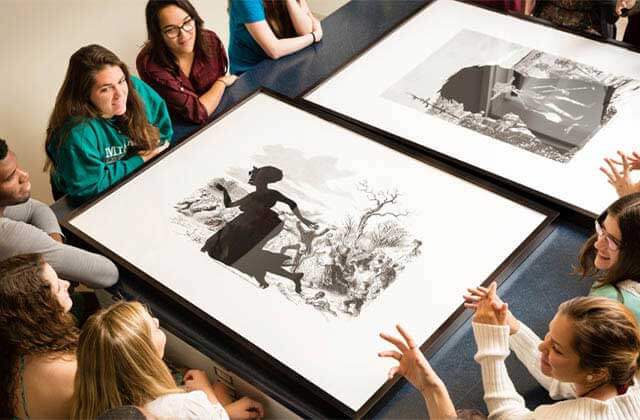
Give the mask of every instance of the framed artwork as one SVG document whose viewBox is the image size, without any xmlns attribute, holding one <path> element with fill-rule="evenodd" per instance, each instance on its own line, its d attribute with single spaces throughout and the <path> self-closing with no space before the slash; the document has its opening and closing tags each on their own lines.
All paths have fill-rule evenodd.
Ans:
<svg viewBox="0 0 640 420">
<path fill-rule="evenodd" d="M 305 99 L 370 127 L 410 141 L 491 176 L 590 217 L 603 211 L 617 196 L 599 169 L 605 157 L 615 157 L 618 150 L 632 152 L 637 145 L 632 133 L 640 116 L 640 63 L 637 53 L 618 45 L 598 41 L 525 19 L 503 14 L 453 0 L 437 0 L 430 3 L 381 41 L 306 94 Z"/>
<path fill-rule="evenodd" d="M 342 416 L 362 416 L 395 382 L 385 380 L 391 362 L 377 358 L 377 352 L 386 345 L 378 336 L 379 331 L 392 331 L 396 322 L 406 326 L 426 349 L 448 334 L 464 319 L 460 296 L 467 287 L 504 278 L 545 235 L 555 213 L 511 195 L 419 155 L 411 147 L 352 132 L 328 114 L 312 114 L 292 101 L 270 92 L 260 91 L 104 196 L 69 215 L 63 226 L 182 305 L 253 355 L 257 354 L 271 371 L 294 380 L 301 395 L 320 395 Z"/>
</svg>

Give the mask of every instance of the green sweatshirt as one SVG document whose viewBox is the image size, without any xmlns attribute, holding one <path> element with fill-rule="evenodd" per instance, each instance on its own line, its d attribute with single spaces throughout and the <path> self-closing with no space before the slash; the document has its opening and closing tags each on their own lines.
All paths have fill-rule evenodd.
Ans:
<svg viewBox="0 0 640 420">
<path fill-rule="evenodd" d="M 144 162 L 139 155 L 128 153 L 129 138 L 118 130 L 113 121 L 103 118 L 89 118 L 78 123 L 68 131 L 68 136 L 59 143 L 60 139 L 56 138 L 49 144 L 48 151 L 55 164 L 52 180 L 56 188 L 76 201 L 84 201 L 101 193 L 141 166 Z M 173 129 L 165 102 L 151 87 L 141 80 L 132 76 L 132 85 L 144 103 L 148 121 L 159 129 L 161 142 L 167 141 L 172 142 Z"/>
</svg>

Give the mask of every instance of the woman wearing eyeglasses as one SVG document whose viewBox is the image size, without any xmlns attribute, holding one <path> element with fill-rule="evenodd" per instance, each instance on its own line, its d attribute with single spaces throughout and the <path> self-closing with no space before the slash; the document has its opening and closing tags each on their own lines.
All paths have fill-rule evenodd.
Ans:
<svg viewBox="0 0 640 420">
<path fill-rule="evenodd" d="M 228 63 L 224 45 L 214 32 L 203 28 L 203 21 L 189 0 L 150 0 L 145 9 L 148 40 L 135 61 L 140 77 L 157 91 L 166 100 L 171 117 L 198 124 L 205 123 L 219 104 L 226 88 L 235 82 L 236 76 L 226 75 Z"/>
<path fill-rule="evenodd" d="M 232 74 L 241 74 L 267 58 L 276 59 L 296 52 L 321 40 L 323 35 L 321 24 L 318 19 L 313 16 L 305 0 L 229 0 L 229 26 L 230 30 L 229 53 Z"/>
<path fill-rule="evenodd" d="M 589 295 L 608 297 L 622 302 L 634 312 L 636 318 L 640 320 L 640 193 L 633 193 L 620 198 L 610 205 L 598 218 L 595 223 L 595 232 L 584 245 L 580 255 L 578 271 L 583 277 L 590 276 L 597 276 Z"/>
</svg>

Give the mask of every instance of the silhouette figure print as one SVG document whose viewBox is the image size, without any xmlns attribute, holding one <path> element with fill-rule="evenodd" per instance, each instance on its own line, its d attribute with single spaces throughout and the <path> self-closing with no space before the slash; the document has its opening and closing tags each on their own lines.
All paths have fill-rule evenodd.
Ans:
<svg viewBox="0 0 640 420">
<path fill-rule="evenodd" d="M 281 170 L 271 165 L 258 168 L 254 167 L 249 173 L 249 184 L 255 186 L 256 190 L 233 202 L 226 188 L 220 184 L 214 185 L 223 195 L 223 203 L 226 208 L 238 207 L 241 213 L 208 239 L 202 248 L 201 252 L 207 252 L 210 257 L 223 263 L 234 267 L 256 278 L 261 287 L 265 288 L 269 285 L 265 280 L 265 273 L 269 272 L 292 280 L 295 284 L 295 291 L 301 293 L 300 281 L 304 273 L 292 273 L 284 269 L 281 265 L 289 258 L 285 255 L 274 253 L 262 249 L 268 241 L 277 236 L 283 229 L 284 223 L 272 208 L 278 201 L 288 205 L 292 212 L 302 223 L 311 228 L 317 228 L 316 224 L 302 216 L 295 202 L 276 190 L 268 188 L 268 184 L 283 180 L 283 174 Z"/>
</svg>

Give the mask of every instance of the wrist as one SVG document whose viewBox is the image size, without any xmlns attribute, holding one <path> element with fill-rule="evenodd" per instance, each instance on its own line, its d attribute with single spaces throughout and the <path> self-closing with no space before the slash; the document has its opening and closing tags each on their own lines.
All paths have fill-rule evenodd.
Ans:
<svg viewBox="0 0 640 420">
<path fill-rule="evenodd" d="M 310 33 L 312 37 L 312 44 L 315 44 L 317 41 L 316 34 L 315 36 L 315 31 L 313 31 Z"/>
<path fill-rule="evenodd" d="M 513 318 L 513 319 L 509 321 L 510 333 L 510 335 L 514 335 L 514 334 L 518 333 L 520 327 L 520 323 L 517 319 Z"/>
<path fill-rule="evenodd" d="M 225 89 L 227 86 L 225 82 L 221 79 L 217 79 L 214 83 L 214 84 L 219 82 L 220 83 L 224 86 Z"/>
<path fill-rule="evenodd" d="M 422 386 L 420 391 L 424 398 L 430 397 L 436 392 L 440 391 L 446 387 L 440 378 L 436 376 L 436 377 L 432 378 L 428 378 Z"/>
</svg>

